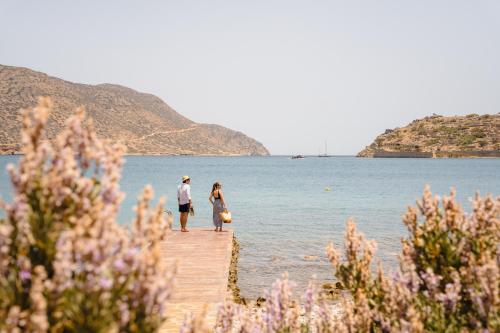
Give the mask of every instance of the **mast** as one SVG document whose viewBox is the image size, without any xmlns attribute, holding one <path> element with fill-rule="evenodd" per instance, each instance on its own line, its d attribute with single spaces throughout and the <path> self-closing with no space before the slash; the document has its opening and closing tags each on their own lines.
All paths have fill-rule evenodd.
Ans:
<svg viewBox="0 0 500 333">
<path fill-rule="evenodd" d="M 324 154 L 319 153 L 318 156 L 319 157 L 331 157 L 328 155 L 327 144 L 327 140 L 325 140 L 325 149 Z"/>
</svg>

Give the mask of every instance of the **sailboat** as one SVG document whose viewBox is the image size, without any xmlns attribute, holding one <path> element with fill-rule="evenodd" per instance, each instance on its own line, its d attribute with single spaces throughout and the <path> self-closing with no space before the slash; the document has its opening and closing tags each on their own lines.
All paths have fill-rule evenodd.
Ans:
<svg viewBox="0 0 500 333">
<path fill-rule="evenodd" d="M 325 139 L 325 153 L 323 154 L 319 154 L 318 157 L 330 157 L 332 156 L 328 155 L 327 150 L 327 142 Z"/>
</svg>

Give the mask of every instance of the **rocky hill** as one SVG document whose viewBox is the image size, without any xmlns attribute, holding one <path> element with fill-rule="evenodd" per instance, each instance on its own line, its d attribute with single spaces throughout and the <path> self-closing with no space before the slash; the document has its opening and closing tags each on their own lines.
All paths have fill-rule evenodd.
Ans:
<svg viewBox="0 0 500 333">
<path fill-rule="evenodd" d="M 500 113 L 492 115 L 484 115 L 470 114 L 466 116 L 459 116 L 447 117 L 436 115 L 413 121 L 407 126 L 401 128 L 389 129 L 377 137 L 373 143 L 357 154 L 361 157 L 500 157 Z"/>
<path fill-rule="evenodd" d="M 88 115 L 94 120 L 94 125 L 100 137 L 125 143 L 129 154 L 202 155 L 269 155 L 268 150 L 260 143 L 239 132 L 216 125 L 195 123 L 179 114 L 156 96 L 140 92 L 121 86 L 109 84 L 91 85 L 72 83 L 30 69 L 0 65 L 0 154 L 17 153 L 20 148 L 20 132 L 19 109 L 36 105 L 37 96 L 50 96 L 55 104 L 48 125 L 48 135 L 51 139 L 58 133 L 66 118 L 79 106 L 85 106 Z"/>
</svg>

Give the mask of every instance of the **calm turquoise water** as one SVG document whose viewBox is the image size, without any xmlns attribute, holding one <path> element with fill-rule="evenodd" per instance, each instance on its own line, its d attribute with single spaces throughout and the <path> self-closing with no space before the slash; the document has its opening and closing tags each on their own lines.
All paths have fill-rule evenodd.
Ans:
<svg viewBox="0 0 500 333">
<path fill-rule="evenodd" d="M 166 195 L 169 200 L 166 207 L 175 212 L 176 228 L 178 217 L 176 210 L 176 188 L 182 175 L 190 174 L 196 216 L 188 221 L 191 227 L 211 227 L 211 206 L 207 200 L 213 181 L 220 180 L 223 184 L 223 190 L 234 219 L 233 227 L 241 246 L 239 266 L 239 285 L 244 296 L 256 297 L 283 272 L 288 271 L 291 278 L 302 288 L 313 273 L 321 280 L 332 279 L 332 272 L 323 252 L 329 241 L 340 244 L 347 218 L 353 217 L 366 236 L 378 242 L 378 256 L 387 267 L 395 264 L 395 252 L 399 250 L 400 239 L 406 232 L 400 220 L 406 206 L 413 204 L 421 194 L 425 184 L 430 184 L 434 193 L 447 194 L 451 186 L 456 186 L 459 199 L 469 212 L 469 199 L 477 189 L 482 193 L 500 194 L 500 159 L 363 159 L 351 157 L 309 158 L 299 160 L 277 157 L 127 157 L 121 187 L 127 194 L 119 215 L 120 223 L 129 223 L 132 219 L 132 209 L 136 198 L 144 184 L 152 184 L 157 195 Z M 9 199 L 9 184 L 5 169 L 6 163 L 15 162 L 16 157 L 6 156 L 0 158 L 0 196 Z M 316 261 L 304 261 L 305 255 L 319 257 Z M 326 192 L 324 187 L 332 187 L 332 192 Z"/>
</svg>

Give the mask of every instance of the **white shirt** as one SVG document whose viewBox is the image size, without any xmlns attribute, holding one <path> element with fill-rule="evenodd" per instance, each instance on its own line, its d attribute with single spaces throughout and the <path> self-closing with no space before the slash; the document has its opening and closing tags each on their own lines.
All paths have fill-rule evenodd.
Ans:
<svg viewBox="0 0 500 333">
<path fill-rule="evenodd" d="M 179 201 L 179 204 L 182 205 L 189 203 L 190 199 L 191 201 L 190 189 L 190 185 L 186 183 L 182 183 L 184 184 L 179 185 L 177 191 L 177 197 Z"/>
</svg>

